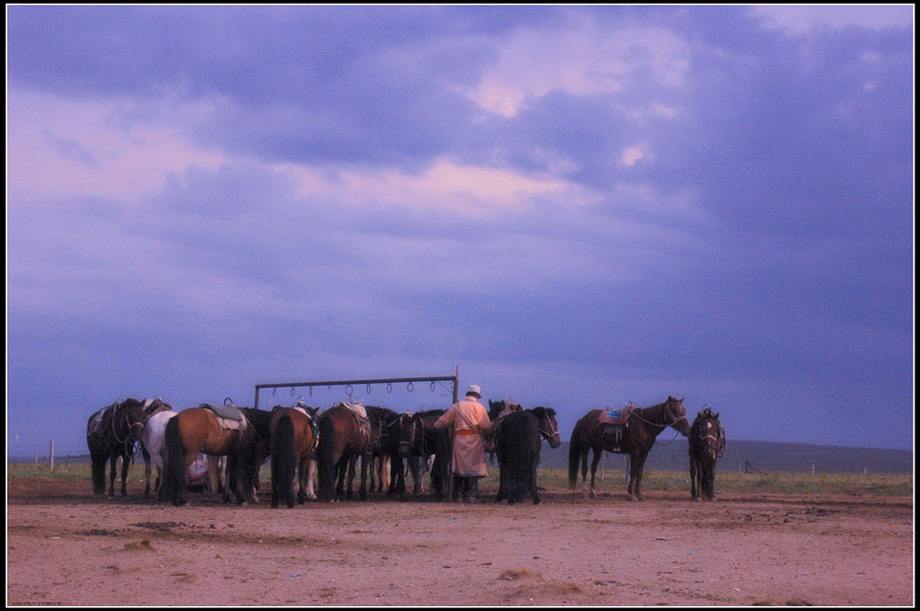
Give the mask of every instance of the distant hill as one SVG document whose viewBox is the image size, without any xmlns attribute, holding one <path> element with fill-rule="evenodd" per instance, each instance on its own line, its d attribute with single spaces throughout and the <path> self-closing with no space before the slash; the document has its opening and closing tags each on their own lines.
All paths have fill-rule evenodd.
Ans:
<svg viewBox="0 0 920 611">
<path fill-rule="evenodd" d="M 875 449 L 774 442 L 736 441 L 729 439 L 726 456 L 720 458 L 717 464 L 717 471 L 760 471 L 764 472 L 843 473 L 904 474 L 913 472 L 913 450 Z M 645 468 L 654 471 L 689 471 L 688 444 L 686 438 L 676 437 L 671 442 L 657 443 L 649 454 Z M 559 448 L 552 449 L 544 442 L 542 446 L 540 467 L 550 469 L 568 469 L 569 442 L 563 442 Z M 602 464 L 609 470 L 622 471 L 625 464 L 625 455 L 605 453 Z M 90 462 L 89 455 L 56 457 L 57 464 L 81 464 Z M 8 462 L 33 462 L 34 457 L 8 457 Z M 46 456 L 38 459 L 47 463 Z"/>
<path fill-rule="evenodd" d="M 913 473 L 913 450 L 875 449 L 774 442 L 736 441 L 729 439 L 726 455 L 717 461 L 717 471 L 739 471 L 786 472 L 845 473 L 900 474 Z M 679 437 L 670 442 L 656 444 L 648 456 L 645 469 L 655 471 L 689 471 L 688 443 L 685 438 Z M 569 442 L 564 442 L 554 451 L 544 442 L 541 452 L 541 468 L 568 469 Z M 626 455 L 606 453 L 602 460 L 606 465 L 606 469 L 623 471 Z"/>
</svg>

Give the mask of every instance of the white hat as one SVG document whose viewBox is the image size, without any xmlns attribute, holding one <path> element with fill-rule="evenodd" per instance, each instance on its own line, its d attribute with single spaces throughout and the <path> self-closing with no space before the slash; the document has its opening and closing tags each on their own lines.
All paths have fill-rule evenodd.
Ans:
<svg viewBox="0 0 920 611">
<path fill-rule="evenodd" d="M 481 398 L 481 390 L 479 386 L 475 385 L 470 385 L 468 388 L 466 393 L 467 395 L 474 394 L 478 397 Z"/>
</svg>

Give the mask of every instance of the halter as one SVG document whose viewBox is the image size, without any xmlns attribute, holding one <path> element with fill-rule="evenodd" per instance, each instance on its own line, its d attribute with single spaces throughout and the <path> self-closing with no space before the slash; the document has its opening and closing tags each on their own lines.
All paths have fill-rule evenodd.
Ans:
<svg viewBox="0 0 920 611">
<path fill-rule="evenodd" d="M 548 433 L 538 426 L 539 433 L 545 437 L 547 441 L 551 440 L 553 437 L 558 435 L 558 429 L 554 422 L 552 418 L 548 417 L 547 416 L 546 420 L 552 428 Z"/>
</svg>

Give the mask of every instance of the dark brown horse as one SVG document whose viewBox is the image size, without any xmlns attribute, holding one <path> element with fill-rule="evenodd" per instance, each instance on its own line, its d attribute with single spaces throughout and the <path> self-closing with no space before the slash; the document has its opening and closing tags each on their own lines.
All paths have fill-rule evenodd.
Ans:
<svg viewBox="0 0 920 611">
<path fill-rule="evenodd" d="M 431 488 L 437 500 L 442 502 L 449 494 L 449 473 L 452 455 L 449 429 L 436 429 L 433 424 L 447 411 L 442 409 L 420 411 L 403 415 L 400 422 L 400 436 L 399 455 L 407 458 L 414 482 L 413 494 L 417 495 L 422 492 L 422 482 L 420 467 L 428 461 L 430 457 L 434 456 L 431 473 Z"/>
<path fill-rule="evenodd" d="M 670 396 L 664 403 L 645 408 L 635 408 L 630 411 L 620 438 L 605 432 L 606 425 L 600 420 L 606 410 L 596 409 L 590 411 L 576 423 L 571 438 L 569 454 L 569 484 L 574 488 L 577 483 L 578 466 L 580 461 L 583 485 L 591 498 L 596 497 L 595 484 L 596 469 L 603 451 L 630 454 L 630 473 L 628 491 L 630 500 L 644 500 L 641 488 L 641 481 L 645 461 L 658 435 L 670 425 L 686 437 L 689 433 L 689 426 L 682 400 Z M 588 454 L 589 449 L 593 451 L 590 488 L 588 488 L 586 479 Z"/>
<path fill-rule="evenodd" d="M 118 458 L 122 457 L 121 496 L 127 496 L 127 476 L 132 457 L 135 443 L 140 441 L 144 428 L 145 418 L 143 401 L 131 398 L 121 402 L 117 402 L 94 413 L 87 422 L 87 443 L 92 463 L 92 478 L 94 495 L 105 494 L 105 479 L 106 463 L 110 461 L 111 465 L 109 496 L 114 496 L 114 485 Z"/>
<path fill-rule="evenodd" d="M 248 458 L 242 454 L 245 449 L 260 441 L 262 437 L 240 409 L 228 404 L 219 408 L 203 404 L 199 407 L 184 409 L 168 421 L 165 432 L 166 458 L 163 494 L 163 499 L 177 505 L 187 505 L 188 482 L 187 470 L 195 460 L 198 452 L 213 456 L 226 456 L 228 481 L 223 493 L 225 502 L 229 502 L 231 490 L 239 504 L 245 503 L 252 490 L 252 478 L 246 475 L 248 463 L 257 461 L 256 457 Z M 246 494 L 242 489 L 246 480 L 250 482 Z M 218 417 L 217 411 L 223 412 L 226 417 Z"/>
<path fill-rule="evenodd" d="M 359 497 L 362 501 L 367 499 L 367 478 L 371 446 L 369 421 L 342 403 L 323 412 L 318 419 L 319 444 L 317 450 L 317 455 L 319 482 L 319 496 L 322 500 L 329 501 L 353 498 L 352 487 L 355 474 L 355 466 L 358 458 L 363 458 Z M 345 479 L 347 470 L 347 490 Z"/>
<path fill-rule="evenodd" d="M 307 491 L 309 486 L 310 463 L 317 445 L 317 439 L 315 417 L 318 408 L 277 406 L 272 410 L 270 443 L 271 447 L 271 507 L 277 507 L 283 502 L 289 509 L 295 505 L 295 496 L 293 490 L 293 481 L 296 473 L 299 485 L 297 496 L 297 503 L 304 504 L 308 497 Z"/>
<path fill-rule="evenodd" d="M 546 407 L 538 407 L 531 409 L 520 409 L 510 412 L 501 419 L 496 436 L 496 453 L 499 459 L 500 475 L 499 491 L 494 501 L 499 502 L 506 498 L 509 504 L 521 502 L 526 492 L 530 495 L 534 504 L 539 504 L 541 500 L 538 492 L 537 475 L 542 439 L 546 439 L 552 448 L 558 448 L 561 442 L 554 410 Z"/>
<path fill-rule="evenodd" d="M 706 500 L 715 501 L 714 486 L 715 470 L 717 459 L 725 454 L 726 440 L 724 429 L 719 420 L 719 414 L 712 411 L 710 407 L 705 407 L 697 416 L 690 428 L 689 443 L 691 490 L 692 500 Z"/>
</svg>

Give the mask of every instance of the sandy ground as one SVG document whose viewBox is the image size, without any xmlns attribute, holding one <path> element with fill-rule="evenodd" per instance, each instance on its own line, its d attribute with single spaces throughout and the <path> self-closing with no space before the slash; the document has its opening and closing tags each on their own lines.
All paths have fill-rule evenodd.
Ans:
<svg viewBox="0 0 920 611">
<path fill-rule="evenodd" d="M 369 502 L 311 503 L 290 509 L 271 509 L 264 494 L 261 503 L 242 507 L 224 505 L 203 493 L 192 495 L 190 506 L 176 508 L 144 500 L 135 487 L 127 499 L 94 499 L 87 484 L 14 479 L 8 491 L 7 544 L 7 605 L 238 605 L 312 606 L 685 605 L 913 605 L 913 504 L 910 498 L 862 497 L 741 496 L 721 495 L 716 503 L 691 502 L 688 494 L 649 492 L 646 502 L 627 502 L 625 493 L 607 492 L 592 500 L 567 490 L 546 491 L 542 505 L 453 504 L 374 497 Z"/>
</svg>

